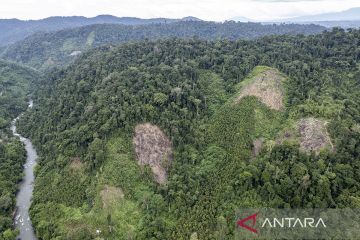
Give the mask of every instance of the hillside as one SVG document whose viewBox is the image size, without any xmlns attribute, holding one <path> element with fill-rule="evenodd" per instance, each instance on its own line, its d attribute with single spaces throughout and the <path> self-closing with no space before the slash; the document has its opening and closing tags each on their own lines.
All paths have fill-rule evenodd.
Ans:
<svg viewBox="0 0 360 240">
<path fill-rule="evenodd" d="M 53 67 L 71 63 L 80 53 L 97 46 L 143 40 L 146 39 L 155 39 L 176 37 L 181 38 L 190 38 L 196 36 L 202 39 L 210 40 L 219 39 L 227 39 L 231 40 L 240 39 L 252 39 L 268 35 L 273 35 L 288 34 L 292 35 L 301 34 L 312 34 L 319 33 L 326 28 L 314 25 L 269 25 L 265 26 L 258 23 L 239 23 L 231 22 L 219 23 L 199 21 L 188 21 L 168 24 L 157 24 L 134 26 L 112 25 L 95 25 L 49 33 L 39 33 L 31 36 L 22 41 L 14 44 L 5 49 L 1 56 L 6 59 L 18 62 L 41 70 L 45 70 Z"/>
<path fill-rule="evenodd" d="M 15 63 L 5 61 L 0 59 L 0 129 L 7 128 L 11 120 L 17 116 L 27 108 L 27 97 L 31 92 L 35 84 L 39 81 L 40 75 L 38 72 L 27 67 L 21 66 Z"/>
<path fill-rule="evenodd" d="M 64 29 L 96 24 L 112 24 L 135 25 L 141 25 L 159 23 L 168 23 L 182 21 L 199 21 L 201 20 L 193 17 L 188 17 L 181 19 L 168 19 L 164 18 L 144 19 L 132 17 L 117 17 L 109 15 L 100 15 L 92 18 L 88 18 L 79 16 L 67 17 L 51 17 L 39 20 L 32 20 L 4 19 L 0 19 L 0 47 L 11 44 L 24 39 L 32 34 L 39 32 L 44 32 L 55 31 Z"/>
<path fill-rule="evenodd" d="M 128 43 L 114 47 L 104 47 L 91 50 L 67 68 L 51 73 L 36 91 L 34 110 L 26 113 L 19 124 L 23 134 L 30 136 L 40 153 L 39 164 L 31 213 L 36 232 L 40 239 L 62 238 L 70 239 L 182 239 L 232 239 L 235 234 L 236 209 L 254 207 L 290 207 L 294 208 L 359 207 L 360 120 L 359 69 L 360 51 L 357 41 L 360 31 L 345 32 L 339 29 L 333 31 L 311 36 L 270 36 L 253 41 L 237 40 L 206 41 L 199 39 L 173 39 Z M 271 86 L 271 99 L 260 98 L 265 86 Z M 318 148 L 311 143 L 320 137 L 325 143 Z M 333 149 L 326 148 L 328 144 L 334 145 Z"/>
</svg>

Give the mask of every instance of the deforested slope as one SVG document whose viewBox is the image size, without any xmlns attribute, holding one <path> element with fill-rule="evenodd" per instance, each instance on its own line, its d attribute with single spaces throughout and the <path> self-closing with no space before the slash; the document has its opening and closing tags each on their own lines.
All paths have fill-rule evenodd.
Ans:
<svg viewBox="0 0 360 240">
<path fill-rule="evenodd" d="M 167 136 L 156 126 L 149 123 L 139 124 L 135 127 L 135 131 L 133 139 L 133 142 L 137 159 L 139 165 L 143 166 L 145 165 L 149 165 L 153 173 L 155 179 L 158 183 L 162 184 L 166 182 L 167 175 L 167 171 L 171 163 L 173 157 L 171 143 Z"/>
<path fill-rule="evenodd" d="M 223 239 L 235 237 L 236 211 L 241 208 L 270 207 L 288 208 L 357 207 L 359 200 L 359 109 L 359 55 L 357 42 L 360 32 L 336 30 L 313 36 L 274 36 L 252 41 L 205 41 L 198 39 L 145 41 L 95 49 L 79 57 L 74 64 L 65 69 L 52 73 L 36 92 L 34 110 L 25 115 L 19 126 L 23 133 L 31 136 L 41 156 L 35 184 L 34 201 L 31 213 L 38 236 L 44 239 L 58 238 L 77 239 L 81 238 L 130 239 L 186 239 L 196 236 L 200 239 Z M 237 100 L 248 78 L 257 77 L 258 70 L 265 68 L 256 66 L 267 66 L 284 76 L 281 111 L 272 108 L 256 96 L 249 94 Z M 299 134 L 297 122 L 307 118 L 323 119 L 335 150 L 321 149 L 318 154 L 301 150 L 297 135 L 295 141 L 276 141 L 286 132 L 295 129 L 295 134 Z M 146 153 L 154 150 L 160 157 L 171 146 L 172 153 L 171 164 L 166 164 L 166 180 L 162 185 L 156 182 L 151 166 L 138 164 L 136 145 L 144 147 L 140 141 L 134 145 L 136 127 L 146 123 L 162 138 L 147 137 Z M 258 139 L 262 139 L 261 149 L 253 150 Z M 163 148 L 151 148 L 159 143 L 164 140 Z"/>
<path fill-rule="evenodd" d="M 331 149 L 332 149 L 333 146 L 326 127 L 326 122 L 313 118 L 304 118 L 299 121 L 298 125 L 301 138 L 300 146 L 303 151 L 309 152 L 313 151 L 318 152 L 322 149 L 326 148 L 327 147 Z"/>
<path fill-rule="evenodd" d="M 283 88 L 283 84 L 286 78 L 277 71 L 275 69 L 258 67 L 255 71 L 256 75 L 242 82 L 240 87 L 241 89 L 240 95 L 236 99 L 236 103 L 246 96 L 255 96 L 268 107 L 277 110 L 281 110 L 284 104 L 283 98 L 284 92 Z"/>
</svg>

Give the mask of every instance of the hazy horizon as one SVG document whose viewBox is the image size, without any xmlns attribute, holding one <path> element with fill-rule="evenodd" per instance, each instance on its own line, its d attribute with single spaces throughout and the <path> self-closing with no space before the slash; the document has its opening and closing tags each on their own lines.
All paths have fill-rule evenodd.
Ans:
<svg viewBox="0 0 360 240">
<path fill-rule="evenodd" d="M 337 12 L 360 6 L 359 0 L 224 0 L 220 1 L 210 0 L 199 0 L 195 2 L 188 0 L 170 0 L 166 1 L 160 0 L 154 0 L 150 2 L 143 0 L 124 0 L 120 1 L 108 0 L 97 1 L 93 0 L 65 0 L 61 1 L 49 0 L 2 0 L 0 12 L 0 19 L 10 19 L 15 18 L 23 20 L 36 20 L 54 16 L 77 16 L 94 17 L 100 15 L 112 15 L 120 17 L 156 18 L 160 17 L 169 18 L 180 18 L 189 16 L 193 16 L 205 20 L 218 21 L 222 21 L 237 17 L 245 17 L 257 21 L 262 21 L 280 19 L 331 12 Z"/>
</svg>

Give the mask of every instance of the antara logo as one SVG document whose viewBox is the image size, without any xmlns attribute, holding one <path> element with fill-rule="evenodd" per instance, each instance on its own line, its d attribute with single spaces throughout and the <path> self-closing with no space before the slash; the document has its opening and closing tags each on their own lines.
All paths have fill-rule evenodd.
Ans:
<svg viewBox="0 0 360 240">
<path fill-rule="evenodd" d="M 252 232 L 257 234 L 258 232 L 254 227 L 256 224 L 256 220 L 258 213 L 251 215 L 241 220 L 238 220 L 237 223 L 239 226 L 244 228 Z M 252 220 L 252 225 L 251 227 L 245 224 L 245 222 L 250 221 Z"/>
<path fill-rule="evenodd" d="M 263 228 L 264 227 L 268 226 L 272 228 L 280 227 L 281 228 L 286 228 L 284 227 L 290 228 L 294 228 L 299 227 L 304 228 L 308 227 L 315 228 L 322 227 L 326 228 L 326 225 L 322 218 L 317 219 L 317 220 L 313 218 L 302 218 L 304 219 L 298 218 L 273 218 L 272 221 L 268 218 L 266 218 L 261 227 Z"/>
<path fill-rule="evenodd" d="M 260 223 L 261 228 L 296 228 L 300 227 L 301 228 L 305 228 L 309 227 L 312 228 L 316 228 L 321 227 L 326 228 L 326 224 L 322 218 L 317 219 L 313 218 L 302 218 L 286 217 L 284 218 L 265 218 L 261 224 Z M 237 225 L 247 230 L 256 234 L 258 234 L 258 230 L 255 227 L 257 220 L 258 214 L 260 213 L 256 213 L 245 218 L 237 221 Z"/>
</svg>

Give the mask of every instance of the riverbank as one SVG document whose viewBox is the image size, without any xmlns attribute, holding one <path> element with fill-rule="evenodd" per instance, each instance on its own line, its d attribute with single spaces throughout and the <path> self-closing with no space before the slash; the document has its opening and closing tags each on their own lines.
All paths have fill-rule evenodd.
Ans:
<svg viewBox="0 0 360 240">
<path fill-rule="evenodd" d="M 16 212 L 15 216 L 14 221 L 15 226 L 19 229 L 20 233 L 17 239 L 30 240 L 35 240 L 37 239 L 34 232 L 31 221 L 29 213 L 29 209 L 31 205 L 31 201 L 33 192 L 35 175 L 34 177 L 34 169 L 36 165 L 37 155 L 36 151 L 30 140 L 21 136 L 21 135 L 17 133 L 16 126 L 16 121 L 22 116 L 20 115 L 12 121 L 11 130 L 14 136 L 19 137 L 20 141 L 25 145 L 27 156 L 26 162 L 24 166 L 24 177 L 20 184 L 19 191 L 16 198 Z M 32 108 L 33 104 L 33 100 L 29 100 L 29 108 Z"/>
</svg>

